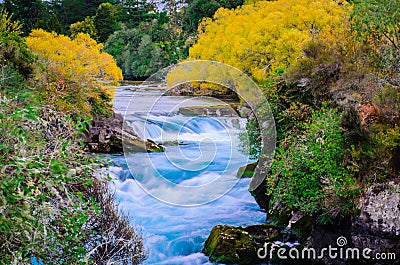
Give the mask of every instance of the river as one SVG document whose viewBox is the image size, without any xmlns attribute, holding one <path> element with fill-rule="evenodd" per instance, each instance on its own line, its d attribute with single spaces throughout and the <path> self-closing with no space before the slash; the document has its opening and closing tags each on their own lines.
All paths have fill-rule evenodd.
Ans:
<svg viewBox="0 0 400 265">
<path fill-rule="evenodd" d="M 218 224 L 227 224 L 241 226 L 263 223 L 265 219 L 265 213 L 261 211 L 248 191 L 249 179 L 236 179 L 236 172 L 239 167 L 251 161 L 248 156 L 241 152 L 238 136 L 244 129 L 246 121 L 239 117 L 184 117 L 177 112 L 178 107 L 219 105 L 220 101 L 210 98 L 198 98 L 167 96 L 161 97 L 154 103 L 159 91 L 151 90 L 137 90 L 141 87 L 125 86 L 116 89 L 114 104 L 115 112 L 124 114 L 127 121 L 141 136 L 159 142 L 178 140 L 180 144 L 167 145 L 164 153 L 141 153 L 111 156 L 112 166 L 108 169 L 114 180 L 113 183 L 121 210 L 130 216 L 133 225 L 139 227 L 143 234 L 148 257 L 144 264 L 160 264 L 179 265 L 212 264 L 201 251 L 212 227 Z M 179 192 L 174 192 L 163 182 L 158 179 L 160 175 L 169 182 L 182 187 L 203 186 L 224 175 L 223 184 L 190 196 L 179 196 Z M 141 98 L 134 111 L 125 112 L 132 97 Z M 143 112 L 147 104 L 154 104 L 150 114 Z M 152 163 L 142 162 L 146 160 Z"/>
</svg>

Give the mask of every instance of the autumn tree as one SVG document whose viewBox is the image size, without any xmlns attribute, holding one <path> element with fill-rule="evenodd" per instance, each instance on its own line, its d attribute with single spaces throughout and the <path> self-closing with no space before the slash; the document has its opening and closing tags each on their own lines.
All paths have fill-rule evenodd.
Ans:
<svg viewBox="0 0 400 265">
<path fill-rule="evenodd" d="M 303 48 L 316 40 L 329 46 L 335 45 L 336 38 L 343 38 L 344 30 L 343 25 L 348 25 L 348 17 L 344 6 L 329 0 L 320 1 L 308 0 L 295 1 L 287 0 L 279 0 L 277 1 L 261 1 L 254 4 L 245 5 L 235 10 L 219 9 L 212 19 L 207 19 L 199 25 L 199 40 L 190 50 L 190 59 L 204 59 L 220 61 L 234 66 L 251 75 L 258 80 L 265 80 L 270 73 L 279 69 L 284 69 L 298 61 L 304 54 Z"/>
<path fill-rule="evenodd" d="M 69 37 L 46 32 L 42 30 L 34 30 L 26 40 L 30 49 L 39 59 L 45 67 L 45 73 L 41 72 L 40 67 L 36 73 L 36 80 L 44 85 L 43 96 L 47 98 L 47 101 L 55 105 L 61 110 L 89 116 L 94 115 L 106 116 L 110 114 L 111 108 L 112 92 L 104 86 L 103 82 L 108 81 L 115 82 L 122 79 L 122 71 L 116 66 L 115 61 L 111 56 L 103 51 L 103 45 L 90 38 L 89 35 L 80 33 L 72 41 Z"/>
</svg>

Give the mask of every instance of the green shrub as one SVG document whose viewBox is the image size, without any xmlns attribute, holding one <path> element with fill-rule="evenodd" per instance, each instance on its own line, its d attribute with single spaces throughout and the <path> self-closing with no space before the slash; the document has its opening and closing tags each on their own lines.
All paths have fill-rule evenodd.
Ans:
<svg viewBox="0 0 400 265">
<path fill-rule="evenodd" d="M 267 179 L 267 192 L 272 198 L 272 203 L 279 202 L 281 206 L 280 211 L 300 210 L 312 214 L 324 212 L 331 213 L 339 211 L 351 212 L 355 207 L 354 200 L 358 190 L 355 180 L 350 173 L 343 165 L 345 151 L 344 140 L 340 127 L 340 116 L 336 110 L 324 108 L 320 111 L 314 111 L 310 122 L 298 123 L 276 150 L 276 155 L 271 167 L 271 171 Z"/>
</svg>

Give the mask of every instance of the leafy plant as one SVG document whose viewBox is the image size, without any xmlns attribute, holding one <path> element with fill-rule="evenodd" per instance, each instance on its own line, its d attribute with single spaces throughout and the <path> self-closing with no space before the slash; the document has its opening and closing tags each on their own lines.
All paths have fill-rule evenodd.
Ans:
<svg viewBox="0 0 400 265">
<path fill-rule="evenodd" d="M 344 139 L 340 127 L 340 117 L 336 110 L 324 108 L 320 111 L 314 111 L 311 120 L 307 122 L 297 123 L 293 130 L 277 149 L 276 156 L 272 164 L 270 173 L 267 177 L 267 193 L 273 198 L 271 202 L 279 202 L 281 206 L 281 211 L 299 210 L 312 214 L 323 212 L 335 212 L 339 211 L 350 212 L 355 208 L 355 200 L 358 190 L 357 183 L 348 170 L 342 166 L 345 152 Z"/>
</svg>

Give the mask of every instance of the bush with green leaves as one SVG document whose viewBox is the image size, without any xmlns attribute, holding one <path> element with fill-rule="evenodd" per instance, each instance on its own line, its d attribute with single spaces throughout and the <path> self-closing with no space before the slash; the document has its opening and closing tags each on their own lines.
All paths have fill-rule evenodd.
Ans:
<svg viewBox="0 0 400 265">
<path fill-rule="evenodd" d="M 343 166 L 344 156 L 346 152 L 344 138 L 340 126 L 340 116 L 336 110 L 324 108 L 319 111 L 314 111 L 310 121 L 297 124 L 277 149 L 275 157 L 271 166 L 271 171 L 267 177 L 267 194 L 272 197 L 271 205 L 277 202 L 280 206 L 279 211 L 286 211 L 297 210 L 304 211 L 312 215 L 316 214 L 325 213 L 333 215 L 339 212 L 350 213 L 355 209 L 355 199 L 359 190 L 356 181 L 349 171 Z"/>
<path fill-rule="evenodd" d="M 260 154 L 261 150 L 261 133 L 260 131 L 258 122 L 255 120 L 249 120 L 246 125 L 246 129 L 245 132 L 240 133 L 239 136 L 240 141 L 241 145 L 241 151 L 247 154 L 249 154 L 250 158 L 255 159 L 257 159 Z"/>
</svg>

